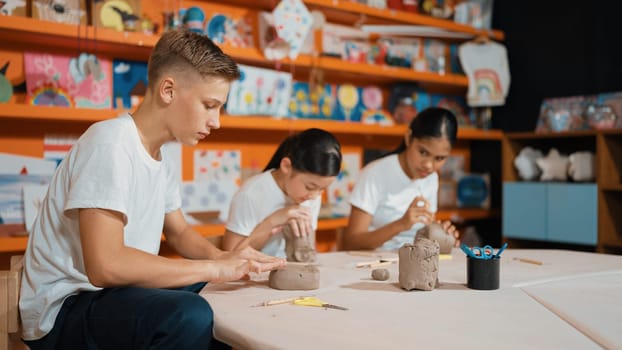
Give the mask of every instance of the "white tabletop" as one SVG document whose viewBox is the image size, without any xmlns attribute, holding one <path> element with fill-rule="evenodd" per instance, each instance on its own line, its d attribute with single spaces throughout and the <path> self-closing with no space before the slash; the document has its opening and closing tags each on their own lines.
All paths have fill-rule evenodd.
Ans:
<svg viewBox="0 0 622 350">
<path fill-rule="evenodd" d="M 266 273 L 254 276 L 251 281 L 207 285 L 201 294 L 210 302 L 215 314 L 215 337 L 239 349 L 375 349 L 417 347 L 446 348 L 458 346 L 468 348 L 480 347 L 506 349 L 521 348 L 599 348 L 598 344 L 621 348 L 622 340 L 613 333 L 617 324 L 594 318 L 589 318 L 581 311 L 564 313 L 550 311 L 554 300 L 562 311 L 572 305 L 573 299 L 556 299 L 554 294 L 565 288 L 565 283 L 592 278 L 600 281 L 593 301 L 600 305 L 596 310 L 607 309 L 607 304 L 615 295 L 602 296 L 605 281 L 598 280 L 598 276 L 608 272 L 614 285 L 622 284 L 622 257 L 607 255 L 555 250 L 508 250 L 503 253 L 501 269 L 501 289 L 492 291 L 479 291 L 466 288 L 466 260 L 462 251 L 454 250 L 451 260 L 441 260 L 439 268 L 440 286 L 432 291 L 405 291 L 399 287 L 397 263 L 390 266 L 391 278 L 384 282 L 371 280 L 369 268 L 357 268 L 355 263 L 372 260 L 376 257 L 355 256 L 345 252 L 318 254 L 318 260 L 321 276 L 320 289 L 308 292 L 275 290 L 268 287 Z M 250 307 L 261 302 L 310 294 L 330 303 L 346 307 L 348 311 L 298 306 L 288 304 L 265 307 Z M 511 259 L 518 256 L 542 261 L 544 265 L 534 265 Z M 567 315 L 576 319 L 572 322 L 559 315 Z M 384 257 L 396 257 L 395 253 L 383 253 Z M 557 288 L 544 288 L 549 284 Z"/>
</svg>

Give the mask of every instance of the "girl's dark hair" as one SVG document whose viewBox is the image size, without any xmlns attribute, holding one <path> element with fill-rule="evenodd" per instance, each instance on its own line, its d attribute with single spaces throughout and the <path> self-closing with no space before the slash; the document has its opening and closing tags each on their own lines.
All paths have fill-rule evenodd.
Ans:
<svg viewBox="0 0 622 350">
<path fill-rule="evenodd" d="M 330 133 L 324 130 L 315 128 L 311 128 L 297 134 L 292 135 L 286 138 L 279 146 L 264 170 L 279 168 L 282 158 L 287 157 L 291 160 L 292 165 L 295 170 L 321 176 L 337 176 L 340 170 L 342 158 L 340 145 L 337 139 Z"/>
<path fill-rule="evenodd" d="M 444 108 L 436 107 L 430 107 L 420 112 L 409 124 L 410 135 L 410 139 L 417 138 L 417 139 L 434 138 L 442 137 L 447 139 L 452 146 L 454 145 L 457 137 L 457 120 L 454 114 L 450 111 Z M 387 155 L 402 153 L 406 148 L 406 144 L 405 140 L 402 140 L 401 144 L 394 150 Z"/>
</svg>

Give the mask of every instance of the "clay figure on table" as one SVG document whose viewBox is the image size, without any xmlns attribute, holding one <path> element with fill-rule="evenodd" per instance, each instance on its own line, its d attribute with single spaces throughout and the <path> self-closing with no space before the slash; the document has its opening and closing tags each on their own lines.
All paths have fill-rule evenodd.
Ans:
<svg viewBox="0 0 622 350">
<path fill-rule="evenodd" d="M 440 254 L 450 254 L 452 249 L 455 245 L 457 239 L 452 235 L 448 234 L 440 223 L 431 223 L 418 230 L 416 234 L 415 239 L 413 243 L 416 243 L 417 239 L 426 238 L 439 243 L 440 249 Z"/>
</svg>

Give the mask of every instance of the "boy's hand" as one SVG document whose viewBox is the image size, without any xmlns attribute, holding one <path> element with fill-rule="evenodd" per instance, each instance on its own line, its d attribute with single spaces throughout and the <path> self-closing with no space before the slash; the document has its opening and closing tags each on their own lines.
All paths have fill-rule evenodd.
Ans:
<svg viewBox="0 0 622 350">
<path fill-rule="evenodd" d="M 220 256 L 220 259 L 234 260 L 241 259 L 249 262 L 249 272 L 255 272 L 257 273 L 277 269 L 285 266 L 286 262 L 284 259 L 278 258 L 264 254 L 248 246 L 243 249 L 225 252 Z"/>
</svg>

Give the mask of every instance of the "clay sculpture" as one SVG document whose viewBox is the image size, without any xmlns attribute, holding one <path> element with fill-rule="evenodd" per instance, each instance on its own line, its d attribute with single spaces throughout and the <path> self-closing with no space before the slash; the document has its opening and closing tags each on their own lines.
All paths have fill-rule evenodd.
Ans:
<svg viewBox="0 0 622 350">
<path fill-rule="evenodd" d="M 414 243 L 421 238 L 426 238 L 438 242 L 440 247 L 440 254 L 450 254 L 452 249 L 455 244 L 455 237 L 447 233 L 440 224 L 436 223 L 431 223 L 418 230 L 415 237 Z"/>
<path fill-rule="evenodd" d="M 416 289 L 429 291 L 434 289 L 437 285 L 440 247 L 438 242 L 423 237 L 416 240 L 414 244 L 405 244 L 399 250 L 399 283 L 401 288 L 408 290 Z"/>
<path fill-rule="evenodd" d="M 298 262 L 316 262 L 316 251 L 312 246 L 308 237 L 296 237 L 289 227 L 288 225 L 283 228 L 283 235 L 285 239 L 286 244 L 285 248 L 286 258 L 287 261 Z"/>
<path fill-rule="evenodd" d="M 286 267 L 271 271 L 269 275 L 269 286 L 274 289 L 285 290 L 311 290 L 318 289 L 320 284 L 320 275 L 319 270 L 315 265 L 289 264 Z"/>
</svg>

